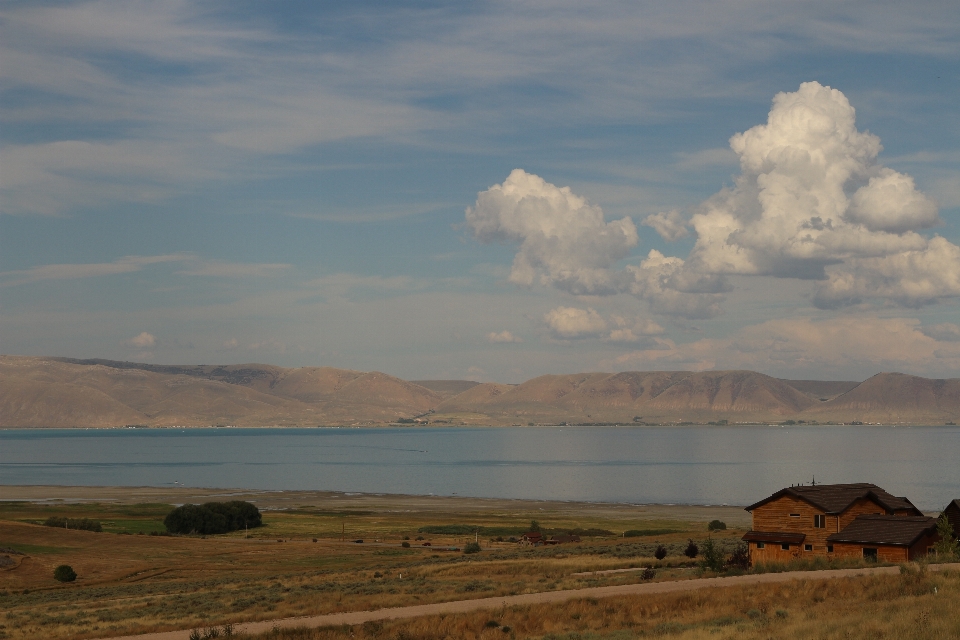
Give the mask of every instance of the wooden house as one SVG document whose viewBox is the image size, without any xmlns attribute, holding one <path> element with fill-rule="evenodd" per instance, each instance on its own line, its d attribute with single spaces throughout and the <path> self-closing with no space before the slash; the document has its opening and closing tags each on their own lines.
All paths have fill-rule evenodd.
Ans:
<svg viewBox="0 0 960 640">
<path fill-rule="evenodd" d="M 858 557 L 894 563 L 905 562 L 916 559 L 932 552 L 934 543 L 939 539 L 936 531 L 938 519 L 924 516 L 861 515 L 839 533 L 832 534 L 827 538 L 828 546 L 836 556 Z"/>
<path fill-rule="evenodd" d="M 742 537 L 749 545 L 751 562 L 780 562 L 812 555 L 832 555 L 835 551 L 835 542 L 828 540 L 831 535 L 841 533 L 859 517 L 869 515 L 901 517 L 923 517 L 922 513 L 906 498 L 893 496 L 876 485 L 866 483 L 799 486 L 786 488 L 746 508 L 752 515 L 752 529 Z"/>
<path fill-rule="evenodd" d="M 543 544 L 544 540 L 542 534 L 538 531 L 531 531 L 523 534 L 520 538 L 519 543 L 523 545 L 528 545 L 537 546 Z"/>
<path fill-rule="evenodd" d="M 944 510 L 943 513 L 951 524 L 952 525 L 955 539 L 960 539 L 960 499 L 953 499 Z"/>
</svg>

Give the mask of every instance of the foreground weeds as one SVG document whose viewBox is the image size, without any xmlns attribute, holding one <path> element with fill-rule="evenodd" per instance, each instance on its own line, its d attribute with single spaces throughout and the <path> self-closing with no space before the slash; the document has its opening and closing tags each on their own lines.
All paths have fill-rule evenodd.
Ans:
<svg viewBox="0 0 960 640">
<path fill-rule="evenodd" d="M 877 576 L 702 590 L 688 593 L 578 600 L 558 605 L 538 605 L 401 621 L 369 622 L 362 625 L 335 628 L 276 630 L 263 635 L 251 636 L 251 640 L 329 640 L 364 639 L 415 640 L 518 638 L 544 640 L 624 640 L 636 638 L 725 639 L 889 638 L 899 640 L 960 638 L 960 572 L 929 573 L 913 568 L 894 576 Z"/>
</svg>

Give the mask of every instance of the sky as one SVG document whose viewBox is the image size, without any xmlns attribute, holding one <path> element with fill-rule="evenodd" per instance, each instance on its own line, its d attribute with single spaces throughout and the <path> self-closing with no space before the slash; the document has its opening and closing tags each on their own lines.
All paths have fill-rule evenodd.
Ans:
<svg viewBox="0 0 960 640">
<path fill-rule="evenodd" d="M 0 5 L 0 353 L 187 364 L 263 363 L 382 371 L 408 379 L 467 379 L 516 383 L 538 375 L 592 371 L 750 369 L 784 378 L 861 380 L 882 371 L 960 378 L 960 5 L 951 0 L 909 3 L 876 1 L 558 2 L 95 2 L 5 2 Z"/>
</svg>

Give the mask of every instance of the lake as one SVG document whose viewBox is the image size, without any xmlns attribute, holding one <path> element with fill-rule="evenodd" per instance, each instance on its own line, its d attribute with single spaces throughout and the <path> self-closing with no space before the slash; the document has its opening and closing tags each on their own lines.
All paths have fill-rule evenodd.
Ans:
<svg viewBox="0 0 960 640">
<path fill-rule="evenodd" d="M 636 503 L 748 505 L 790 484 L 870 482 L 910 499 L 923 510 L 939 510 L 960 493 L 960 427 L 798 426 L 782 427 L 730 426 L 726 427 L 562 427 L 472 428 L 159 429 L 67 430 L 56 429 L 0 430 L 0 485 L 45 484 L 61 485 L 184 486 L 219 488 L 328 490 L 333 491 Z"/>
</svg>

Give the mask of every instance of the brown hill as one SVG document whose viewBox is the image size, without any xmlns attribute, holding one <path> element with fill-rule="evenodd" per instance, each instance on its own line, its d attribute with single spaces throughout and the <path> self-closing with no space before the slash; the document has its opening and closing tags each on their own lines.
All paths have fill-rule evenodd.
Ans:
<svg viewBox="0 0 960 640">
<path fill-rule="evenodd" d="M 815 402 L 803 393 L 772 377 L 750 371 L 721 371 L 717 372 L 657 372 L 593 373 L 541 376 L 514 387 L 499 385 L 480 385 L 440 404 L 436 409 L 437 415 L 464 413 L 484 414 L 497 421 L 572 422 L 702 421 L 729 420 L 766 420 L 795 414 Z"/>
<path fill-rule="evenodd" d="M 781 381 L 807 395 L 811 398 L 820 401 L 824 401 L 832 399 L 855 388 L 862 383 L 855 381 L 831 381 L 809 380 L 795 380 L 781 379 Z"/>
<path fill-rule="evenodd" d="M 426 389 L 381 373 L 364 373 L 326 368 L 288 369 L 266 365 L 172 367 L 103 361 L 68 361 L 64 359 L 0 356 L 0 427 L 96 427 L 141 424 L 154 426 L 222 424 L 244 426 L 283 425 L 309 425 L 351 422 L 386 422 L 423 413 L 439 402 L 439 397 Z"/>
<path fill-rule="evenodd" d="M 898 373 L 880 373 L 870 378 L 851 390 L 829 401 L 812 406 L 803 412 L 800 416 L 821 421 L 853 421 L 886 423 L 941 424 L 947 421 L 956 422 L 960 416 L 960 379 L 930 379 Z"/>
<path fill-rule="evenodd" d="M 245 425 L 387 424 L 402 418 L 426 417 L 433 423 L 460 424 L 594 423 L 781 422 L 788 419 L 823 422 L 867 422 L 931 424 L 960 421 L 960 379 L 934 380 L 901 374 L 880 374 L 862 383 L 782 380 L 751 371 L 585 373 L 541 376 L 517 385 L 460 381 L 424 381 L 421 385 L 381 373 L 318 367 L 290 369 L 260 364 L 175 366 L 99 360 L 0 356 L 0 427 L 49 427 L 147 425 Z"/>
</svg>

